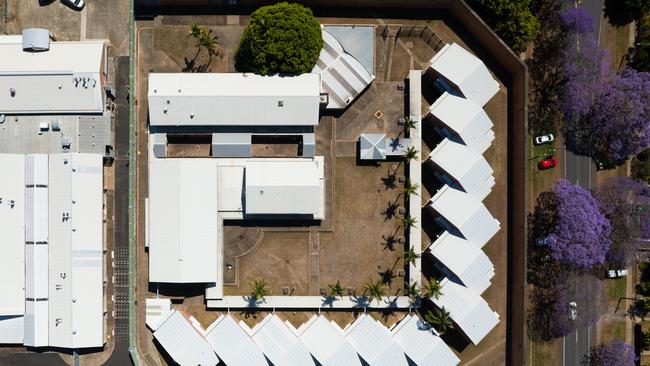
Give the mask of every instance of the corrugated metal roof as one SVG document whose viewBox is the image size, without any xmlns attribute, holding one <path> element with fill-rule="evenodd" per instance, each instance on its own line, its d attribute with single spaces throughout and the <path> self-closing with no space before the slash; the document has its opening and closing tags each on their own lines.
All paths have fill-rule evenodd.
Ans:
<svg viewBox="0 0 650 366">
<path fill-rule="evenodd" d="M 322 366 L 340 366 L 361 365 L 361 362 L 354 348 L 345 337 L 343 331 L 334 323 L 328 320 L 323 316 L 315 315 L 310 321 L 302 325 L 298 330 L 300 340 L 304 343 L 311 353 L 318 361 Z"/>
<path fill-rule="evenodd" d="M 77 141 L 76 151 L 83 153 L 92 153 L 106 155 L 106 146 L 113 146 L 111 127 L 111 119 L 109 115 L 104 116 L 82 116 L 78 118 Z"/>
<path fill-rule="evenodd" d="M 21 314 L 21 316 L 0 316 L 0 344 L 19 344 L 23 342 L 24 336 L 24 318 Z"/>
<path fill-rule="evenodd" d="M 261 76 L 252 74 L 230 73 L 206 73 L 198 74 L 186 73 L 170 74 L 153 73 L 149 75 L 149 117 L 151 126 L 220 126 L 224 125 L 269 126 L 313 126 L 318 124 L 320 104 L 320 76 L 315 74 L 304 74 L 297 76 Z"/>
<path fill-rule="evenodd" d="M 446 138 L 436 146 L 429 156 L 435 164 L 460 183 L 462 189 L 473 196 L 477 200 L 482 201 L 490 192 L 495 183 L 492 169 L 488 163 L 482 155 L 468 146 L 457 143 Z"/>
<path fill-rule="evenodd" d="M 25 315 L 24 275 L 25 247 L 25 217 L 26 213 L 25 200 L 25 159 L 24 155 L 6 154 L 0 154 L 0 196 L 0 222 L 2 223 L 0 231 L 0 247 L 2 251 L 0 258 L 0 305 L 0 316 L 9 315 Z"/>
<path fill-rule="evenodd" d="M 276 314 L 269 314 L 251 330 L 251 337 L 264 353 L 267 358 L 275 365 L 298 366 L 313 365 L 314 363 L 308 350 L 298 338 L 280 319 Z M 240 323 L 243 328 L 246 325 Z"/>
<path fill-rule="evenodd" d="M 164 321 L 154 333 L 154 336 L 165 350 L 172 358 L 176 362 L 181 365 L 192 365 L 211 366 L 219 364 L 219 360 L 213 351 L 208 342 L 203 336 L 189 321 L 183 314 L 175 310 L 171 310 L 171 314 Z"/>
<path fill-rule="evenodd" d="M 482 107 L 499 91 L 499 83 L 494 79 L 485 65 L 481 60 L 456 43 L 452 43 L 444 46 L 431 60 L 431 68 L 455 85 L 464 96 Z"/>
<path fill-rule="evenodd" d="M 429 325 L 423 322 L 416 315 L 407 315 L 404 319 L 397 324 L 391 331 L 394 339 L 404 350 L 410 359 L 418 365 L 454 366 L 461 362 L 454 353 L 436 333 Z"/>
<path fill-rule="evenodd" d="M 214 351 L 223 362 L 228 365 L 267 366 L 269 366 L 261 350 L 244 330 L 228 315 L 224 316 L 223 315 L 210 325 L 206 331 L 206 338 Z"/>
<path fill-rule="evenodd" d="M 370 365 L 376 365 L 397 366 L 402 365 L 407 366 L 408 364 L 404 351 L 395 341 L 387 328 L 369 315 L 363 313 L 350 325 L 345 330 L 347 340 L 353 345 L 359 355 Z"/>
<path fill-rule="evenodd" d="M 447 279 L 440 282 L 442 286 L 440 298 L 431 300 L 439 307 L 444 307 L 449 313 L 452 319 L 475 345 L 479 343 L 499 322 L 499 314 L 491 310 L 487 302 L 481 298 L 479 294 L 468 288 Z"/>
</svg>

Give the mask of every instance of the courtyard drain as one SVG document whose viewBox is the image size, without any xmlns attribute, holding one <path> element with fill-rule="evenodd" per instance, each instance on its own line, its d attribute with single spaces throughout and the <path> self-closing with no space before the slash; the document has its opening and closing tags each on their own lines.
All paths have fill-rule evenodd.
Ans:
<svg viewBox="0 0 650 366">
<path fill-rule="evenodd" d="M 374 114 L 374 115 L 377 119 L 381 119 L 384 115 L 383 112 L 379 111 L 376 111 Z"/>
</svg>

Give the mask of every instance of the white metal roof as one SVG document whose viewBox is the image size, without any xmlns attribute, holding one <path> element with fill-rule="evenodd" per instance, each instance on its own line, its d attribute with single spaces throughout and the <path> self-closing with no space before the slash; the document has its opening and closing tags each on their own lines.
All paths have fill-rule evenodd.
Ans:
<svg viewBox="0 0 650 366">
<path fill-rule="evenodd" d="M 69 348 L 100 347 L 104 344 L 103 249 L 103 157 L 97 154 L 66 153 L 49 155 L 49 280 L 49 346 Z M 63 219 L 65 213 L 69 213 L 69 219 Z"/>
<path fill-rule="evenodd" d="M 148 327 L 154 331 L 156 331 L 161 324 L 166 318 L 168 316 L 171 309 L 171 299 L 153 298 L 146 298 L 146 305 L 145 320 Z"/>
<path fill-rule="evenodd" d="M 439 338 L 433 329 L 414 315 L 408 315 L 394 327 L 391 331 L 393 338 L 404 350 L 409 358 L 417 365 L 455 366 L 461 361 L 440 337 Z"/>
<path fill-rule="evenodd" d="M 220 359 L 227 365 L 266 366 L 268 366 L 263 353 L 247 333 L 228 315 L 222 315 L 209 326 L 205 333 L 205 337 Z"/>
<path fill-rule="evenodd" d="M 276 314 L 269 314 L 259 323 L 254 326 L 251 330 L 251 337 L 263 352 L 268 359 L 275 365 L 297 366 L 314 365 L 313 360 L 308 350 L 302 342 L 298 339 L 297 335 L 288 328 Z M 245 329 L 246 325 L 240 322 L 240 325 Z"/>
<path fill-rule="evenodd" d="M 499 322 L 499 314 L 491 310 L 487 302 L 476 292 L 462 285 L 456 283 L 447 279 L 443 279 L 441 293 L 438 299 L 432 298 L 431 300 L 439 307 L 444 307 L 449 313 L 452 319 L 475 345 L 479 343 Z"/>
<path fill-rule="evenodd" d="M 213 126 L 217 125 L 282 126 L 313 126 L 318 124 L 320 103 L 320 76 L 316 74 L 304 74 L 297 76 L 263 76 L 243 73 L 150 73 L 148 97 L 150 125 L 155 126 Z"/>
<path fill-rule="evenodd" d="M 0 114 L 61 113 L 102 113 L 104 109 L 103 73 L 104 47 L 103 42 L 93 41 L 82 42 L 51 42 L 49 51 L 39 52 L 24 52 L 21 43 L 0 43 L 0 79 L 0 90 L 7 91 L 0 94 Z M 9 89 L 16 91 L 12 97 Z"/>
<path fill-rule="evenodd" d="M 181 312 L 172 309 L 169 314 L 154 333 L 154 336 L 169 355 L 180 365 L 192 365 L 211 366 L 216 365 L 220 362 L 208 342 L 203 336 Z"/>
<path fill-rule="evenodd" d="M 24 155 L 6 154 L 0 154 L 0 207 L 0 221 L 1 225 L 0 234 L 0 286 L 0 316 L 9 315 L 23 315 L 25 311 L 25 294 L 24 290 L 25 278 L 24 274 L 25 256 L 25 161 Z"/>
<path fill-rule="evenodd" d="M 322 29 L 322 36 L 324 43 L 317 62 L 311 73 L 320 74 L 322 79 L 322 89 L 329 94 L 329 102 L 326 107 L 329 109 L 339 109 L 344 108 L 350 103 L 374 80 L 375 76 L 368 71 L 355 57 L 345 51 L 339 41 L 325 29 Z M 369 43 L 374 46 L 374 32 L 370 32 L 369 37 L 364 43 Z M 362 43 L 361 39 L 356 39 L 353 43 Z M 372 53 L 370 56 L 372 61 Z"/>
<path fill-rule="evenodd" d="M 313 158 L 289 161 L 277 160 L 270 161 L 258 160 L 252 160 L 245 163 L 245 195 L 245 214 L 275 214 L 298 215 L 311 215 L 315 218 L 322 218 L 324 214 L 324 165 L 322 156 Z"/>
<path fill-rule="evenodd" d="M 244 192 L 245 183 L 244 176 L 244 162 L 239 165 L 229 166 L 218 166 L 218 210 L 221 212 L 243 212 Z"/>
<path fill-rule="evenodd" d="M 361 134 L 359 138 L 360 159 L 365 160 L 386 160 L 386 134 Z"/>
<path fill-rule="evenodd" d="M 443 264 L 450 270 L 468 287 L 480 294 L 491 285 L 490 279 L 495 275 L 493 264 L 484 252 L 479 248 L 465 239 L 456 236 L 445 232 L 431 244 L 429 248 L 430 252 Z"/>
<path fill-rule="evenodd" d="M 473 149 L 446 138 L 436 146 L 429 156 L 435 164 L 441 168 L 454 179 L 459 183 L 463 190 L 470 194 L 477 200 L 482 201 L 490 192 L 495 183 L 492 169 L 484 157 L 479 153 Z"/>
<path fill-rule="evenodd" d="M 500 230 L 500 223 L 492 216 L 483 203 L 476 200 L 466 193 L 444 185 L 430 200 L 431 207 L 448 222 L 454 226 L 464 237 L 478 247 L 482 247 Z"/>
<path fill-rule="evenodd" d="M 430 106 L 429 110 L 431 114 L 460 137 L 465 144 L 482 154 L 489 148 L 495 136 L 492 130 L 493 123 L 481 106 L 470 100 L 445 92 Z"/>
<path fill-rule="evenodd" d="M 0 316 L 0 344 L 19 344 L 23 343 L 24 335 L 24 318 L 21 314 L 20 316 Z"/>
<path fill-rule="evenodd" d="M 218 266 L 218 248 L 217 165 L 214 159 L 151 159 L 149 166 L 149 226 L 150 230 L 149 241 L 149 282 L 191 283 L 212 282 L 222 285 L 221 273 Z"/>
<path fill-rule="evenodd" d="M 357 352 L 369 365 L 386 366 L 397 366 L 402 365 L 407 366 L 408 364 L 404 351 L 400 345 L 394 340 L 389 330 L 382 324 L 371 316 L 366 314 L 361 314 L 356 320 L 345 329 L 346 339 L 353 345 Z"/>
<path fill-rule="evenodd" d="M 332 321 L 328 321 L 324 316 L 314 315 L 308 322 L 301 325 L 298 329 L 299 337 L 319 363 L 324 366 L 338 366 L 361 365 L 361 362 L 354 348 L 345 337 L 343 331 Z"/>
<path fill-rule="evenodd" d="M 482 107 L 499 91 L 499 83 L 494 79 L 485 65 L 481 60 L 456 43 L 446 45 L 438 52 L 434 56 L 431 60 L 431 68 L 441 75 L 451 83 L 466 97 Z"/>
</svg>

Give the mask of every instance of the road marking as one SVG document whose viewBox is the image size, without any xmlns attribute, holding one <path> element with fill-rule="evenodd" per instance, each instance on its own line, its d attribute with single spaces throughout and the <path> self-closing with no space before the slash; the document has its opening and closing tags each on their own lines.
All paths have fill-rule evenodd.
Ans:
<svg viewBox="0 0 650 366">
<path fill-rule="evenodd" d="M 566 364 L 566 337 L 563 337 L 562 355 L 563 355 L 562 361 L 562 365 L 565 366 Z"/>
<path fill-rule="evenodd" d="M 575 338 L 576 342 L 576 344 L 578 343 L 579 333 L 579 329 L 576 329 L 576 333 L 574 334 L 576 334 Z"/>
<path fill-rule="evenodd" d="M 87 14 L 87 5 L 81 12 L 80 31 L 80 40 L 82 41 L 86 40 L 86 34 Z"/>
</svg>

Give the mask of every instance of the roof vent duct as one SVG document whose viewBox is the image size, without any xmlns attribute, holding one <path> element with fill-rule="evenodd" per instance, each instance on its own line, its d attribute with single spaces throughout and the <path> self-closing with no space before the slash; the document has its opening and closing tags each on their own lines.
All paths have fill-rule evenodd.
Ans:
<svg viewBox="0 0 650 366">
<path fill-rule="evenodd" d="M 37 52 L 48 51 L 50 47 L 50 34 L 49 30 L 40 28 L 28 28 L 23 30 L 22 35 L 22 46 L 24 51 L 29 52 Z"/>
</svg>

